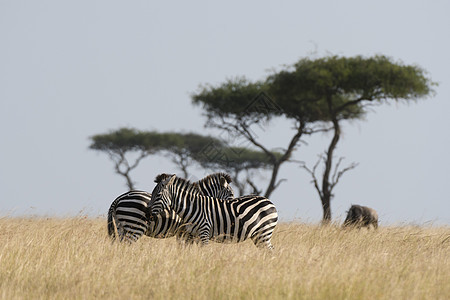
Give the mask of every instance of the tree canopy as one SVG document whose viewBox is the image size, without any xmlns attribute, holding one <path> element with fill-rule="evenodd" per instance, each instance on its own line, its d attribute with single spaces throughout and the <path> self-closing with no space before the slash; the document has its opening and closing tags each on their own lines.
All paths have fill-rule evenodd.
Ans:
<svg viewBox="0 0 450 300">
<path fill-rule="evenodd" d="M 226 80 L 223 84 L 216 86 L 208 84 L 200 86 L 199 92 L 192 94 L 192 102 L 196 105 L 202 105 L 205 113 L 208 118 L 231 118 L 258 117 L 266 118 L 272 116 L 261 111 L 259 105 L 252 105 L 251 101 L 258 95 L 266 90 L 267 86 L 262 82 L 257 82 L 253 83 L 244 77 L 237 77 L 235 78 Z"/>
<path fill-rule="evenodd" d="M 152 131 L 147 132 L 141 131 L 131 128 L 121 128 L 119 129 L 108 133 L 95 135 L 90 138 L 92 142 L 89 148 L 93 150 L 112 152 L 142 151 L 150 152 L 154 152 L 159 150 L 163 139 L 159 133 Z"/>
<path fill-rule="evenodd" d="M 106 152 L 114 162 L 116 173 L 125 177 L 129 188 L 134 190 L 134 184 L 129 173 L 137 167 L 140 161 L 149 155 L 158 154 L 168 156 L 177 167 L 182 171 L 185 178 L 189 177 L 189 167 L 195 163 L 202 167 L 216 171 L 225 171 L 234 175 L 234 182 L 242 194 L 249 184 L 254 186 L 253 182 L 248 178 L 240 180 L 240 173 L 244 171 L 248 173 L 252 170 L 267 168 L 268 160 L 264 153 L 241 147 L 229 147 L 223 140 L 208 136 L 191 133 L 141 131 L 131 128 L 122 128 L 105 134 L 99 134 L 91 137 L 90 149 Z M 275 151 L 274 155 L 278 155 Z"/>
<path fill-rule="evenodd" d="M 150 155 L 158 153 L 169 156 L 172 160 L 181 170 L 184 176 L 188 178 L 188 168 L 193 162 L 193 158 L 197 155 L 210 144 L 221 144 L 221 141 L 212 137 L 199 135 L 192 133 L 178 133 L 172 132 L 162 133 L 154 131 L 142 131 L 131 128 L 121 128 L 105 134 L 99 134 L 91 137 L 92 142 L 89 148 L 95 150 L 105 152 L 109 155 L 115 166 L 115 171 L 126 178 L 128 187 L 134 190 L 134 184 L 130 176 L 130 172 L 137 167 L 141 160 Z M 133 160 L 132 164 L 129 160 Z"/>
<path fill-rule="evenodd" d="M 317 114 L 313 114 L 311 119 L 322 120 L 328 118 L 321 113 L 327 113 L 326 105 L 327 97 L 332 100 L 333 108 L 338 119 L 346 119 L 357 116 L 363 111 L 356 105 L 366 101 L 379 101 L 391 99 L 398 100 L 415 100 L 431 94 L 434 83 L 426 76 L 426 72 L 418 66 L 406 65 L 394 62 L 391 58 L 384 56 L 378 56 L 367 58 L 361 56 L 347 57 L 332 56 L 313 60 L 308 58 L 301 59 L 293 65 L 268 77 L 269 91 L 277 103 L 288 113 L 296 115 L 304 115 L 305 110 L 300 110 L 306 105 L 316 106 L 311 112 L 321 112 Z"/>
</svg>

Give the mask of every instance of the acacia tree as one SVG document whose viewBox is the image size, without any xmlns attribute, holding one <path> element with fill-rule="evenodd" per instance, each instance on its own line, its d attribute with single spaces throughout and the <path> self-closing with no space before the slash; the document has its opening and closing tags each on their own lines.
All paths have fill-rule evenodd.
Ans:
<svg viewBox="0 0 450 300">
<path fill-rule="evenodd" d="M 130 190 L 134 190 L 134 183 L 130 176 L 130 172 L 138 166 L 141 160 L 161 150 L 160 145 L 161 137 L 159 133 L 153 131 L 149 132 L 144 132 L 129 128 L 121 128 L 121 129 L 109 132 L 110 133 L 94 135 L 90 137 L 92 142 L 89 148 L 93 150 L 105 152 L 107 153 L 114 164 L 115 173 L 125 177 L 127 186 Z M 132 160 L 131 164 L 129 160 Z"/>
<path fill-rule="evenodd" d="M 377 56 L 369 58 L 358 56 L 349 58 L 333 56 L 314 60 L 308 59 L 302 59 L 291 67 L 274 74 L 268 78 L 271 95 L 276 99 L 277 103 L 287 111 L 295 110 L 295 106 L 306 102 L 315 105 L 323 116 L 322 120 L 330 123 L 333 136 L 327 149 L 311 170 L 306 165 L 302 167 L 311 174 L 315 188 L 319 195 L 323 210 L 323 221 L 327 223 L 331 220 L 331 210 L 330 203 L 333 196 L 333 190 L 341 177 L 345 172 L 354 168 L 356 163 L 340 170 L 341 157 L 333 167 L 334 153 L 341 135 L 341 121 L 360 118 L 366 111 L 368 105 L 376 102 L 380 103 L 390 101 L 406 101 L 415 100 L 429 95 L 434 92 L 431 88 L 434 84 L 426 75 L 425 71 L 417 66 L 404 65 L 384 56 Z M 323 165 L 323 169 L 321 183 L 317 175 L 317 167 L 321 161 Z"/>
<path fill-rule="evenodd" d="M 125 177 L 127 186 L 130 190 L 134 189 L 134 183 L 131 178 L 130 172 L 137 167 L 142 160 L 150 155 L 159 154 L 170 157 L 173 163 L 178 166 L 186 178 L 189 176 L 188 167 L 194 163 L 193 157 L 199 153 L 210 144 L 214 143 L 222 146 L 221 141 L 215 138 L 191 133 L 177 133 L 171 132 L 165 133 L 161 133 L 153 131 L 141 131 L 129 128 L 122 128 L 105 134 L 100 134 L 90 137 L 92 142 L 89 148 L 93 150 L 101 151 L 107 153 L 114 164 L 115 173 Z"/>
<path fill-rule="evenodd" d="M 242 137 L 264 153 L 271 165 L 271 177 L 265 192 L 265 197 L 269 197 L 272 193 L 280 184 L 284 180 L 278 180 L 278 175 L 281 165 L 290 159 L 303 134 L 311 134 L 317 130 L 312 126 L 317 117 L 320 119 L 320 114 L 309 113 L 310 106 L 306 106 L 302 109 L 298 108 L 298 114 L 294 115 L 288 114 L 275 102 L 266 93 L 270 86 L 265 82 L 259 82 L 253 83 L 242 77 L 234 79 L 230 79 L 218 86 L 206 85 L 200 87 L 200 91 L 192 96 L 192 100 L 195 105 L 202 105 L 207 119 L 205 126 L 210 127 L 218 128 L 227 132 L 235 139 Z M 252 127 L 264 124 L 265 127 L 274 117 L 283 116 L 292 119 L 294 124 L 294 131 L 293 135 L 288 142 L 286 147 L 277 155 L 261 142 L 253 131 Z"/>
<path fill-rule="evenodd" d="M 344 173 L 354 168 L 356 164 L 341 168 L 342 157 L 333 165 L 334 153 L 341 135 L 341 121 L 359 119 L 364 115 L 368 104 L 392 100 L 412 100 L 429 95 L 432 91 L 430 87 L 434 84 L 425 76 L 425 72 L 417 66 L 405 66 L 384 56 L 376 56 L 372 58 L 365 58 L 358 56 L 351 58 L 333 56 L 314 60 L 302 59 L 294 65 L 271 75 L 265 81 L 252 83 L 244 78 L 231 79 L 218 86 L 201 86 L 199 92 L 191 96 L 194 104 L 203 106 L 207 120 L 205 126 L 219 128 L 244 138 L 263 151 L 272 163 L 272 175 L 264 196 L 268 197 L 280 183 L 277 179 L 280 165 L 289 160 L 294 150 L 303 136 L 322 131 L 333 131 L 333 137 L 327 149 L 312 169 L 302 165 L 313 176 L 313 182 L 321 200 L 323 211 L 323 220 L 328 223 L 331 219 L 331 209 L 330 202 L 333 197 L 333 190 Z M 293 121 L 294 133 L 280 157 L 274 157 L 270 150 L 259 141 L 251 128 L 255 125 L 270 121 L 276 116 L 282 116 Z M 321 161 L 324 165 L 321 183 L 318 178 L 317 168 Z"/>
<path fill-rule="evenodd" d="M 107 153 L 114 164 L 115 173 L 125 177 L 127 186 L 130 190 L 134 189 L 134 183 L 131 178 L 130 172 L 138 166 L 141 160 L 148 156 L 158 154 L 166 156 L 182 171 L 185 178 L 189 177 L 189 169 L 192 165 L 197 164 L 204 168 L 212 169 L 216 171 L 225 171 L 233 175 L 234 183 L 238 188 L 241 195 L 248 189 L 248 185 L 252 186 L 255 194 L 256 186 L 248 174 L 257 169 L 263 169 L 267 167 L 267 160 L 262 153 L 244 148 L 236 148 L 228 147 L 222 140 L 209 136 L 205 136 L 193 133 L 181 133 L 173 132 L 161 133 L 153 131 L 143 131 L 127 128 L 122 128 L 108 133 L 95 135 L 91 137 L 92 142 L 89 148 Z M 240 172 L 247 172 L 247 178 L 241 178 Z"/>
</svg>

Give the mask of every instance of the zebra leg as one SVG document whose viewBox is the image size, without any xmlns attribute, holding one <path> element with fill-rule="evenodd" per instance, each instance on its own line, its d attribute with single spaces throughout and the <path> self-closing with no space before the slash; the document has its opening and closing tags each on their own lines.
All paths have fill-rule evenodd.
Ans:
<svg viewBox="0 0 450 300">
<path fill-rule="evenodd" d="M 201 241 L 201 245 L 208 245 L 209 243 L 209 234 L 202 234 L 199 236 Z"/>
<path fill-rule="evenodd" d="M 255 246 L 261 249 L 266 249 L 266 248 L 270 250 L 274 250 L 274 246 L 271 243 L 270 239 L 268 240 L 262 241 L 256 240 L 258 239 L 253 239 Z"/>
<path fill-rule="evenodd" d="M 271 244 L 271 240 L 272 232 L 268 233 L 255 235 L 251 237 L 252 240 L 256 247 L 261 248 L 266 248 L 270 250 L 274 250 L 274 246 Z"/>
<path fill-rule="evenodd" d="M 185 244 L 189 245 L 189 246 L 194 244 L 195 240 L 194 234 L 193 236 L 191 233 L 186 233 L 184 237 L 184 240 Z"/>
<path fill-rule="evenodd" d="M 205 222 L 200 226 L 199 235 L 200 240 L 202 245 L 208 245 L 209 243 L 210 238 L 211 234 L 210 235 L 211 229 L 211 224 L 210 226 L 209 222 Z"/>
<path fill-rule="evenodd" d="M 176 237 L 179 244 L 192 245 L 194 242 L 194 238 L 195 236 L 193 232 L 193 228 L 192 224 L 183 224 L 179 226 L 176 232 Z"/>
<path fill-rule="evenodd" d="M 144 229 L 140 228 L 130 228 L 126 229 L 120 226 L 122 230 L 119 231 L 120 242 L 125 241 L 131 244 L 135 242 L 144 235 L 144 234 L 147 229 L 145 227 Z"/>
<path fill-rule="evenodd" d="M 111 206 L 110 210 L 108 212 L 108 233 L 112 240 L 113 243 L 117 238 L 119 242 L 123 242 L 125 240 L 130 243 L 131 243 L 136 240 L 129 236 L 122 223 L 119 219 L 117 215 L 115 207 Z"/>
<path fill-rule="evenodd" d="M 194 241 L 194 237 L 191 233 L 184 231 L 180 231 L 178 232 L 177 233 L 176 238 L 179 245 L 193 245 Z"/>
<path fill-rule="evenodd" d="M 113 216 L 114 223 L 117 230 L 117 235 L 120 242 L 126 242 L 131 244 L 135 242 L 144 235 L 144 233 L 148 231 L 148 222 L 141 220 L 136 221 L 136 223 L 133 223 L 129 220 L 125 219 L 121 219 L 116 215 Z"/>
</svg>

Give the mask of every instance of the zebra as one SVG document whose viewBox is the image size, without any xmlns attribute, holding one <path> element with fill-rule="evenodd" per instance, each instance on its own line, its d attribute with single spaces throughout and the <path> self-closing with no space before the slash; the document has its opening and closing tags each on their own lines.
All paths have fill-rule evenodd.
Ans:
<svg viewBox="0 0 450 300">
<path fill-rule="evenodd" d="M 219 242 L 225 242 L 229 241 L 240 242 L 250 238 L 256 246 L 261 248 L 266 247 L 272 251 L 271 237 L 278 221 L 278 216 L 276 208 L 270 200 L 264 197 L 252 195 L 225 200 L 203 195 L 195 189 L 195 184 L 191 184 L 188 180 L 173 175 L 169 177 L 156 177 L 157 184 L 152 193 L 153 197 L 149 204 L 152 215 L 157 215 L 166 210 L 174 210 L 187 226 L 191 236 L 200 238 L 202 244 L 207 245 L 210 239 Z"/>
<path fill-rule="evenodd" d="M 180 218 L 173 210 L 166 210 L 151 219 L 149 214 L 148 205 L 151 199 L 151 194 L 145 191 L 133 190 L 121 195 L 114 200 L 109 209 L 108 213 L 107 222 L 108 234 L 114 241 L 118 236 L 120 241 L 126 240 L 130 243 L 137 241 L 144 234 L 150 237 L 157 238 L 166 238 L 174 236 L 181 237 L 185 231 Z M 200 193 L 225 199 L 230 198 L 234 198 L 234 193 L 230 184 L 232 180 L 229 174 L 223 173 L 214 173 L 196 182 L 194 186 Z M 170 177 L 172 174 L 161 174 L 159 180 Z"/>
</svg>

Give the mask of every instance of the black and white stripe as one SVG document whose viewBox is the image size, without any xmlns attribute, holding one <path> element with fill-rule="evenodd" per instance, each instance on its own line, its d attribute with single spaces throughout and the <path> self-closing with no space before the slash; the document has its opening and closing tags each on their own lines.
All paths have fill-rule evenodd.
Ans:
<svg viewBox="0 0 450 300">
<path fill-rule="evenodd" d="M 195 184 L 203 195 L 209 196 L 221 199 L 234 199 L 234 192 L 230 185 L 232 181 L 231 177 L 228 173 L 221 173 L 216 173 L 209 175 L 198 181 Z"/>
<path fill-rule="evenodd" d="M 151 194 L 144 191 L 132 190 L 117 197 L 112 203 L 108 211 L 107 223 L 108 233 L 110 237 L 114 240 L 118 237 L 120 241 L 125 240 L 129 242 L 133 242 L 139 239 L 148 229 L 148 225 L 146 213 L 148 204 L 151 199 Z"/>
<path fill-rule="evenodd" d="M 185 232 L 185 226 L 182 225 L 181 218 L 172 210 L 166 210 L 155 216 L 150 220 L 149 217 L 148 205 L 151 199 L 151 194 L 144 191 L 129 191 L 116 198 L 111 205 L 108 214 L 108 234 L 113 240 L 117 237 L 122 241 L 135 242 L 144 234 L 151 237 L 158 238 L 165 238 L 175 236 L 173 235 L 183 236 Z M 194 189 L 202 194 L 225 199 L 230 198 L 234 198 L 234 193 L 230 184 L 232 181 L 230 176 L 225 173 L 214 173 L 200 180 L 193 185 Z M 157 179 L 161 180 L 169 178 L 173 175 L 167 174 L 162 174 Z"/>
<path fill-rule="evenodd" d="M 188 231 L 192 236 L 200 238 L 202 244 L 207 244 L 210 239 L 220 242 L 230 241 L 240 242 L 250 238 L 257 247 L 266 247 L 272 250 L 271 238 L 278 220 L 277 210 L 271 201 L 265 197 L 252 195 L 226 200 L 206 196 L 196 190 L 195 185 L 184 179 L 172 175 L 171 177 L 157 178 L 158 184 L 152 192 L 153 196 L 149 206 L 152 214 L 157 215 L 166 210 L 173 210 L 181 218 L 183 223 L 188 227 Z"/>
</svg>

